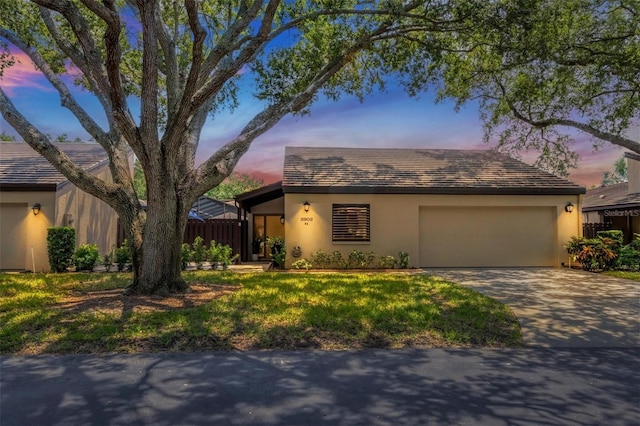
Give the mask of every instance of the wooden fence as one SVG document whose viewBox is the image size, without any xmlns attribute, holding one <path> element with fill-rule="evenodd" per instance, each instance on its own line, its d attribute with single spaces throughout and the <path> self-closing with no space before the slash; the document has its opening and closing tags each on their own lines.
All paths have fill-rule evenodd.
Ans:
<svg viewBox="0 0 640 426">
<path fill-rule="evenodd" d="M 609 223 L 583 223 L 583 237 L 588 238 L 594 238 L 597 236 L 597 232 L 601 231 L 610 230 L 612 225 Z"/>
<path fill-rule="evenodd" d="M 189 219 L 182 242 L 191 244 L 197 236 L 203 238 L 204 244 L 208 246 L 214 239 L 217 243 L 231 246 L 234 254 L 239 253 L 241 260 L 247 260 L 248 256 L 248 249 L 245 243 L 247 240 L 247 220 L 238 222 L 236 219 L 211 219 L 203 221 Z M 118 222 L 118 246 L 120 246 L 125 239 L 124 230 L 119 220 Z"/>
</svg>

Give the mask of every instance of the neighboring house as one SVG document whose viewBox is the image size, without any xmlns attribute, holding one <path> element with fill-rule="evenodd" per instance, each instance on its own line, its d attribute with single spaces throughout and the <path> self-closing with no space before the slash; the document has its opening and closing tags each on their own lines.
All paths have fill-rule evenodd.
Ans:
<svg viewBox="0 0 640 426">
<path fill-rule="evenodd" d="M 253 213 L 253 234 L 272 236 L 281 233 L 289 250 L 298 246 L 304 258 L 321 249 L 328 254 L 338 249 L 346 255 L 354 250 L 397 256 L 400 251 L 408 252 L 413 267 L 508 267 L 559 266 L 570 259 L 562 246 L 573 236 L 581 234 L 580 209 L 585 188 L 494 151 L 476 150 L 376 149 L 286 147 L 282 183 L 240 195 L 236 199 L 240 207 Z M 280 215 L 284 215 L 284 225 L 280 226 Z M 296 260 L 288 256 L 287 265 Z"/>
<path fill-rule="evenodd" d="M 72 184 L 45 159 L 25 143 L 11 142 L 0 142 L 0 270 L 22 270 L 49 271 L 49 265 L 47 251 L 47 228 L 54 226 L 70 226 L 75 228 L 77 244 L 89 243 L 98 245 L 101 254 L 105 254 L 116 244 L 117 230 L 117 213 L 104 202 L 82 191 Z M 56 145 L 86 171 L 106 181 L 111 181 L 107 155 L 100 145 L 93 143 L 61 143 Z M 39 204 L 39 211 L 31 209 Z"/>
<path fill-rule="evenodd" d="M 628 182 L 591 189 L 586 192 L 582 209 L 583 219 L 587 229 L 591 227 L 598 229 L 592 224 L 600 224 L 607 229 L 623 230 L 625 244 L 630 242 L 634 233 L 640 233 L 640 155 L 625 152 L 625 158 L 627 162 Z"/>
<path fill-rule="evenodd" d="M 199 218 L 206 220 L 215 219 L 236 219 L 237 215 L 237 208 L 232 201 L 224 201 L 218 200 L 205 196 L 201 196 L 192 206 L 191 212 Z"/>
</svg>

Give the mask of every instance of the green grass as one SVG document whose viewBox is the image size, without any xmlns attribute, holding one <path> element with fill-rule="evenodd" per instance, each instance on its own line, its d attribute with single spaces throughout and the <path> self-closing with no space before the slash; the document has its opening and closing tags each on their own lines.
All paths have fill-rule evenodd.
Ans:
<svg viewBox="0 0 640 426">
<path fill-rule="evenodd" d="M 54 353 L 83 353 L 274 349 L 292 349 L 311 348 L 329 350 L 372 347 L 395 348 L 412 346 L 445 347 L 475 346 L 504 347 L 520 346 L 521 338 L 518 321 L 506 306 L 466 288 L 425 275 L 395 274 L 315 274 L 281 273 L 240 274 L 200 271 L 185 273 L 184 278 L 191 283 L 228 286 L 235 291 L 197 307 L 149 312 L 125 311 L 75 311 L 63 308 L 56 304 L 67 295 L 81 295 L 88 292 L 125 288 L 131 278 L 131 274 L 0 274 L 0 353 L 11 354 Z"/>
<path fill-rule="evenodd" d="M 640 281 L 640 271 L 632 272 L 634 271 L 605 271 L 607 272 L 603 272 L 603 274 L 614 277 L 623 278 L 636 281 Z"/>
</svg>

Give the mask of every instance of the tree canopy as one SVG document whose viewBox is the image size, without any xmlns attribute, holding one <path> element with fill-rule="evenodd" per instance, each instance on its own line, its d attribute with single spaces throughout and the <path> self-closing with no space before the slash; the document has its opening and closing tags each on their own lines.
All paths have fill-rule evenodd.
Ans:
<svg viewBox="0 0 640 426">
<path fill-rule="evenodd" d="M 479 100 L 485 124 L 485 138 L 490 141 L 497 135 L 500 149 L 516 155 L 527 149 L 539 152 L 537 165 L 563 176 L 576 164 L 577 156 L 571 145 L 576 134 L 564 130 L 576 130 L 592 137 L 596 149 L 606 142 L 640 153 L 640 41 L 640 11 L 637 1 L 617 0 L 516 0 L 499 2 L 488 2 L 484 11 L 473 16 L 478 30 L 449 36 L 438 64 L 432 64 L 436 84 L 441 85 L 440 97 L 452 97 L 460 105 L 470 100 Z"/>
</svg>

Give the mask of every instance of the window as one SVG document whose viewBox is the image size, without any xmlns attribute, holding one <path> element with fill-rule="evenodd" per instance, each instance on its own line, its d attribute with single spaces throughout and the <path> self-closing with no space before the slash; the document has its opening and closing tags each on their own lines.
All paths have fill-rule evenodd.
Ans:
<svg viewBox="0 0 640 426">
<path fill-rule="evenodd" d="M 335 242 L 357 242 L 359 241 L 366 242 L 370 241 L 370 205 L 366 204 L 334 204 L 332 211 L 332 240 Z"/>
</svg>

